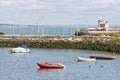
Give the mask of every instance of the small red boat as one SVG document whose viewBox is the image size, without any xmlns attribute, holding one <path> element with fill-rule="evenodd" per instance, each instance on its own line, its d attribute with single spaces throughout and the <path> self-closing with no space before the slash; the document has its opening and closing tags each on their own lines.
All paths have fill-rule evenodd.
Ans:
<svg viewBox="0 0 120 80">
<path fill-rule="evenodd" d="M 45 68 L 50 69 L 48 68 L 54 69 L 58 69 L 56 68 L 60 69 L 64 68 L 64 65 L 62 63 L 54 64 L 48 64 L 47 62 L 45 63 L 37 62 L 37 65 L 41 68 Z"/>
</svg>

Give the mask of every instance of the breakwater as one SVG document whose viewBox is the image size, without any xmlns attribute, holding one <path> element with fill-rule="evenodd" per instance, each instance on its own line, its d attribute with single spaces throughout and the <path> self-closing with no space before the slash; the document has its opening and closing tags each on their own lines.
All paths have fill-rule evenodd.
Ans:
<svg viewBox="0 0 120 80">
<path fill-rule="evenodd" d="M 120 53 L 120 38 L 118 37 L 89 37 L 73 36 L 0 36 L 0 47 L 15 47 L 19 46 L 23 44 L 25 44 L 29 47 L 34 48 L 58 48 L 73 49 L 81 49 L 92 50 L 107 51 Z"/>
</svg>

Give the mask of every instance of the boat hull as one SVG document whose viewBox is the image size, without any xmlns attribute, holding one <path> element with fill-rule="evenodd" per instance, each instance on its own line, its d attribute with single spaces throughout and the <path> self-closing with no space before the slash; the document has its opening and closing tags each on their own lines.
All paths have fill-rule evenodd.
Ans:
<svg viewBox="0 0 120 80">
<path fill-rule="evenodd" d="M 88 58 L 77 57 L 78 62 L 79 61 L 86 62 L 96 62 L 96 59 Z"/>
<path fill-rule="evenodd" d="M 62 64 L 57 63 L 59 64 L 51 64 L 45 63 L 37 62 L 37 65 L 41 68 L 45 68 L 50 69 L 48 68 L 53 69 L 60 69 L 64 68 L 64 65 Z"/>
<path fill-rule="evenodd" d="M 90 58 L 102 59 L 115 59 L 115 56 L 90 56 Z"/>
<path fill-rule="evenodd" d="M 30 53 L 30 50 L 28 49 L 26 49 L 18 47 L 19 48 L 14 48 L 10 49 L 10 52 L 13 53 Z"/>
</svg>

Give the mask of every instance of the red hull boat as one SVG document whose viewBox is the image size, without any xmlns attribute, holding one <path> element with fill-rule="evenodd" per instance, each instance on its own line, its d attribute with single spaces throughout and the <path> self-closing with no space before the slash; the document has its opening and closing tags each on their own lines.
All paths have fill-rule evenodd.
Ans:
<svg viewBox="0 0 120 80">
<path fill-rule="evenodd" d="M 58 69 L 56 68 L 60 69 L 64 68 L 64 65 L 60 63 L 56 64 L 51 64 L 45 63 L 37 62 L 37 65 L 41 68 L 45 68 L 49 69 L 47 68 Z"/>
</svg>

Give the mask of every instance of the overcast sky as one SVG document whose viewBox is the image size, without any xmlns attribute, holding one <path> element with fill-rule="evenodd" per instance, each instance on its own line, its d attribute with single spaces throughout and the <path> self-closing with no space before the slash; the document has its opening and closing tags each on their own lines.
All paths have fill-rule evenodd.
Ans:
<svg viewBox="0 0 120 80">
<path fill-rule="evenodd" d="M 101 17 L 106 20 L 112 25 L 120 25 L 120 0 L 0 0 L 0 23 L 20 24 L 56 24 L 54 25 L 59 24 L 66 25 L 66 24 L 70 25 L 71 24 L 90 24 L 97 25 L 97 20 Z"/>
</svg>

